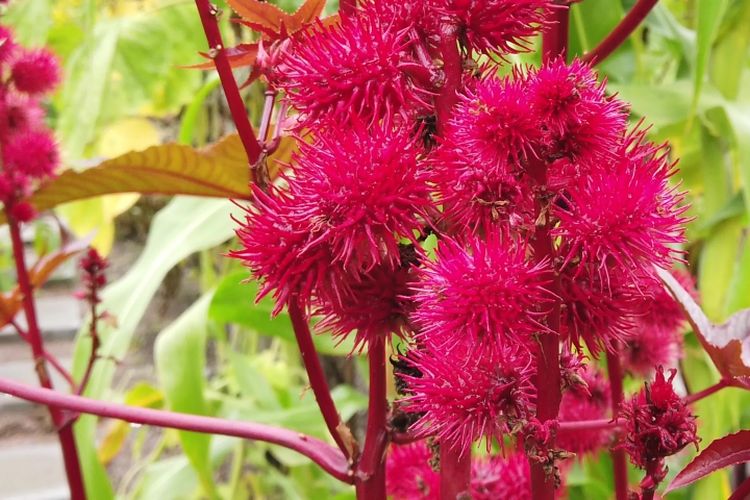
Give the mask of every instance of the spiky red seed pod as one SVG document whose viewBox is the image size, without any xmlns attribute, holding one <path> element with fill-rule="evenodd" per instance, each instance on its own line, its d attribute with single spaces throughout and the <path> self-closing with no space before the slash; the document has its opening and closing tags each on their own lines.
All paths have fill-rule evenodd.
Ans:
<svg viewBox="0 0 750 500">
<path fill-rule="evenodd" d="M 348 275 L 348 293 L 344 296 L 317 296 L 313 302 L 313 314 L 322 318 L 315 328 L 320 331 L 331 331 L 333 336 L 342 340 L 352 332 L 356 332 L 352 352 L 359 352 L 375 339 L 394 333 L 402 337 L 406 334 L 406 316 L 409 290 L 408 285 L 410 273 L 407 269 L 393 269 L 388 266 L 379 266 L 359 276 Z"/>
<path fill-rule="evenodd" d="M 320 26 L 306 31 L 296 37 L 291 49 L 276 71 L 277 85 L 284 90 L 289 101 L 301 114 L 300 127 L 308 127 L 315 124 L 318 129 L 326 123 L 345 125 L 355 116 L 370 125 L 384 119 L 390 122 L 397 116 L 408 117 L 420 110 L 429 109 L 430 94 L 419 86 L 407 73 L 409 67 L 419 64 L 410 57 L 409 46 L 410 42 L 406 32 L 397 30 L 376 16 L 343 16 L 339 25 L 324 27 Z"/>
<path fill-rule="evenodd" d="M 471 499 L 476 500 L 495 500 L 500 499 L 531 500 L 531 483 L 529 462 L 525 454 L 516 452 L 510 454 L 506 457 L 499 455 L 484 457 L 474 460 L 472 464 L 471 491 Z"/>
<path fill-rule="evenodd" d="M 15 87 L 19 92 L 35 95 L 43 94 L 52 91 L 61 79 L 59 64 L 55 55 L 45 49 L 38 49 L 24 52 L 13 62 L 11 70 L 12 80 Z"/>
<path fill-rule="evenodd" d="M 14 170 L 21 174 L 37 180 L 43 179 L 52 175 L 59 163 L 59 155 L 56 143 L 48 131 L 28 131 L 12 136 L 4 146 L 3 151 L 3 160 L 5 168 Z"/>
<path fill-rule="evenodd" d="M 552 159 L 564 157 L 578 163 L 596 160 L 609 155 L 612 150 L 616 150 L 626 128 L 628 110 L 626 104 L 613 97 L 607 96 L 605 92 L 605 82 L 598 82 L 595 74 L 590 67 L 577 59 L 568 64 L 557 58 L 538 69 L 532 70 L 525 77 L 528 82 L 531 107 L 548 135 L 546 156 Z"/>
<path fill-rule="evenodd" d="M 488 53 L 510 54 L 529 50 L 529 38 L 539 33 L 554 2 L 543 0 L 446 0 L 442 9 L 455 24 L 459 38 L 466 46 L 479 52 Z"/>
<path fill-rule="evenodd" d="M 643 314 L 644 300 L 644 289 L 648 290 L 648 281 L 634 278 L 627 271 L 611 267 L 606 270 L 606 278 L 600 276 L 600 272 L 588 271 L 584 268 L 569 266 L 560 273 L 560 293 L 563 303 L 561 322 L 561 333 L 574 347 L 579 348 L 585 343 L 592 355 L 597 356 L 603 349 L 612 351 L 616 343 L 625 341 L 630 337 L 638 315 Z"/>
<path fill-rule="evenodd" d="M 278 313 L 292 293 L 298 293 L 303 304 L 308 305 L 313 295 L 342 298 L 352 294 L 347 285 L 381 264 L 394 270 L 400 266 L 400 242 L 403 237 L 413 241 L 425 225 L 422 213 L 431 209 L 426 170 L 422 167 L 421 150 L 407 129 L 381 126 L 366 131 L 362 124 L 354 124 L 345 130 L 329 130 L 321 134 L 313 144 L 301 143 L 299 153 L 293 158 L 294 172 L 288 179 L 289 189 L 271 188 L 268 194 L 256 189 L 254 203 L 238 233 L 243 248 L 231 254 L 244 262 L 258 279 L 264 280 L 259 297 L 274 289 Z"/>
<path fill-rule="evenodd" d="M 669 378 L 666 378 L 662 367 L 657 367 L 654 382 L 645 384 L 645 388 L 622 405 L 621 416 L 625 421 L 625 438 L 619 446 L 627 452 L 634 465 L 643 468 L 677 452 L 692 443 L 698 445 L 695 418 L 683 400 L 675 393 L 672 383 L 677 371 L 671 369 Z"/>
<path fill-rule="evenodd" d="M 0 137 L 6 144 L 12 136 L 28 131 L 37 130 L 42 127 L 44 118 L 44 112 L 36 100 L 25 95 L 20 94 L 15 93 L 8 93 L 0 101 Z"/>
<path fill-rule="evenodd" d="M 448 125 L 447 138 L 454 144 L 462 145 L 463 150 L 471 152 L 477 164 L 486 168 L 502 167 L 509 171 L 517 169 L 521 159 L 536 155 L 535 150 L 539 148 L 544 138 L 540 122 L 530 110 L 529 93 L 523 80 L 510 78 L 500 79 L 486 69 L 481 80 L 467 82 L 466 89 L 459 96 Z"/>
<path fill-rule="evenodd" d="M 588 420 L 605 418 L 610 405 L 610 390 L 609 383 L 602 372 L 590 366 L 580 374 L 584 385 L 573 385 L 564 393 L 560 407 L 559 420 L 564 421 L 571 421 Z M 572 433 L 560 433 L 557 438 L 557 443 L 562 449 L 580 455 L 595 452 L 607 443 L 609 433 L 605 430 L 585 430 Z"/>
<path fill-rule="evenodd" d="M 430 464 L 432 453 L 423 441 L 405 445 L 392 445 L 386 457 L 386 485 L 387 493 L 392 496 L 394 500 L 425 500 L 439 498 L 440 488 L 440 479 L 439 472 L 433 470 Z"/>
<path fill-rule="evenodd" d="M 300 154 L 296 156 L 295 178 L 292 184 L 292 191 L 301 214 L 309 219 L 311 231 L 316 233 L 309 245 L 324 244 L 330 247 L 334 263 L 338 263 L 346 270 L 355 273 L 364 272 L 384 262 L 396 268 L 400 259 L 399 241 L 403 238 L 416 243 L 415 239 L 425 225 L 424 214 L 432 209 L 428 183 L 428 175 L 422 159 L 422 151 L 407 127 L 393 129 L 385 125 L 367 129 L 356 121 L 345 130 L 332 130 L 320 135 L 314 144 L 300 144 Z"/>
<path fill-rule="evenodd" d="M 403 378 L 407 385 L 409 396 L 404 400 L 407 411 L 422 415 L 412 428 L 420 436 L 436 435 L 439 440 L 463 454 L 479 439 L 485 438 L 488 449 L 493 439 L 500 440 L 513 431 L 516 426 L 532 414 L 535 400 L 535 390 L 531 380 L 534 373 L 533 360 L 525 346 L 507 343 L 503 347 L 490 351 L 477 351 L 470 341 L 457 345 L 434 345 L 427 349 L 410 351 L 408 361 L 420 375 L 416 376 L 404 374 Z"/>
<path fill-rule="evenodd" d="M 460 145 L 445 140 L 430 157 L 429 162 L 432 167 L 432 178 L 437 196 L 437 202 L 443 206 L 443 217 L 448 223 L 451 230 L 457 235 L 464 233 L 474 234 L 488 232 L 499 229 L 506 231 L 533 224 L 534 202 L 530 187 L 504 165 L 484 164 L 476 161 L 472 153 Z"/>
<path fill-rule="evenodd" d="M 611 164 L 604 165 L 592 172 L 577 187 L 569 187 L 566 199 L 554 206 L 553 214 L 561 221 L 552 234 L 560 238 L 566 262 L 579 261 L 597 271 L 614 266 L 637 273 L 653 274 L 652 265 L 670 268 L 679 251 L 674 246 L 684 241 L 684 225 L 687 220 L 683 215 L 687 207 L 682 205 L 684 195 L 669 185 L 669 179 L 675 171 L 664 149 L 642 141 L 642 137 L 636 132 L 617 152 Z"/>
<path fill-rule="evenodd" d="M 455 343 L 465 341 L 489 348 L 506 343 L 510 339 L 524 339 L 529 334 L 546 330 L 538 321 L 545 313 L 545 307 L 553 296 L 547 289 L 550 279 L 547 262 L 527 262 L 525 245 L 503 240 L 494 232 L 484 239 L 468 238 L 465 247 L 450 238 L 441 238 L 437 251 L 437 260 L 425 262 L 418 282 L 413 285 L 415 308 L 412 319 L 421 329 L 420 335 L 425 341 Z"/>
<path fill-rule="evenodd" d="M 22 201 L 17 203 L 13 203 L 10 208 L 10 214 L 12 218 L 19 222 L 25 223 L 31 221 L 36 217 L 37 213 L 36 209 L 29 203 L 25 201 Z"/>
<path fill-rule="evenodd" d="M 680 305 L 671 295 L 660 281 L 656 281 L 653 285 L 651 294 L 645 298 L 644 307 L 644 313 L 638 316 L 632 334 L 624 344 L 622 351 L 623 368 L 636 375 L 649 375 L 658 365 L 673 366 L 683 355 L 683 329 L 687 322 L 684 311 Z M 685 289 L 689 291 L 695 300 L 699 300 L 693 276 L 682 270 L 675 270 L 671 273 Z"/>
</svg>

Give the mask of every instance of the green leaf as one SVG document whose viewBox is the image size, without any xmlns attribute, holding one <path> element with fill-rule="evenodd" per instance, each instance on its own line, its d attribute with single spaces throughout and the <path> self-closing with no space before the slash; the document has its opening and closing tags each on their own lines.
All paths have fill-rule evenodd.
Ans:
<svg viewBox="0 0 750 500">
<path fill-rule="evenodd" d="M 96 399 L 104 397 L 111 385 L 116 366 L 110 359 L 121 359 L 127 352 L 136 328 L 160 284 L 169 270 L 184 258 L 199 250 L 213 247 L 232 237 L 234 224 L 230 217 L 231 212 L 237 208 L 228 201 L 187 197 L 181 197 L 173 200 L 155 216 L 144 250 L 136 262 L 122 278 L 105 289 L 101 309 L 106 310 L 118 319 L 118 328 L 103 328 L 100 332 L 102 339 L 101 354 L 103 358 L 96 365 L 85 395 Z M 89 498 L 107 499 L 112 497 L 112 491 L 105 471 L 98 460 L 94 446 L 96 435 L 96 418 L 83 415 L 75 427 Z M 76 378 L 80 378 L 88 360 L 90 341 L 85 327 L 79 334 L 76 344 L 73 367 Z"/>
<path fill-rule="evenodd" d="M 719 26 L 728 5 L 728 0 L 697 0 L 697 44 L 695 68 L 693 88 L 692 109 L 694 114 L 697 107 L 698 102 L 704 84 L 705 76 L 711 51 L 717 32 Z"/>
<path fill-rule="evenodd" d="M 53 24 L 52 0 L 35 0 L 29 1 L 11 2 L 7 13 L 3 17 L 3 23 L 12 27 L 16 39 L 21 43 L 28 46 L 41 46 L 45 44 L 49 31 Z"/>
<path fill-rule="evenodd" d="M 258 284 L 254 281 L 247 281 L 248 275 L 246 271 L 236 271 L 226 276 L 219 285 L 215 294 L 209 310 L 209 317 L 217 322 L 237 324 L 264 335 L 280 338 L 288 342 L 296 343 L 293 327 L 286 311 L 282 311 L 276 318 L 272 317 L 271 312 L 275 306 L 272 297 L 266 296 L 257 303 L 252 303 L 257 294 Z M 353 344 L 351 339 L 347 339 L 340 344 L 333 340 L 330 334 L 325 333 L 313 336 L 317 351 L 322 354 L 337 355 L 346 355 L 350 353 Z"/>
<path fill-rule="evenodd" d="M 739 93 L 743 72 L 747 70 L 747 65 L 738 62 L 738 55 L 747 54 L 750 43 L 750 2 L 744 1 L 732 5 L 736 11 L 731 11 L 726 17 L 731 23 L 730 29 L 718 38 L 711 60 L 711 80 L 724 96 L 730 99 L 735 99 Z"/>
<path fill-rule="evenodd" d="M 619 1 L 614 2 L 610 0 L 587 0 L 583 2 L 574 3 L 571 7 L 570 17 L 571 21 L 569 53 L 573 56 L 580 56 L 590 51 L 603 40 L 620 21 L 624 15 L 624 11 Z M 616 81 L 622 81 L 629 80 L 634 70 L 633 45 L 629 39 L 599 66 L 602 71 Z"/>
<path fill-rule="evenodd" d="M 742 227 L 741 222 L 735 217 L 720 224 L 707 239 L 700 255 L 698 278 L 698 287 L 701 292 L 703 308 L 710 320 L 716 322 L 723 320 L 725 315 L 726 285 L 731 280 L 739 254 L 739 244 Z"/>
<path fill-rule="evenodd" d="M 207 312 L 213 292 L 209 292 L 198 300 L 157 337 L 154 347 L 155 366 L 169 409 L 179 412 L 202 415 L 209 415 L 208 407 L 204 399 L 204 375 L 206 367 L 206 356 Z M 212 497 L 216 497 L 216 488 L 212 478 L 212 472 L 209 460 L 209 451 L 211 436 L 208 434 L 179 431 L 179 438 L 185 453 L 198 474 L 205 493 Z"/>
</svg>

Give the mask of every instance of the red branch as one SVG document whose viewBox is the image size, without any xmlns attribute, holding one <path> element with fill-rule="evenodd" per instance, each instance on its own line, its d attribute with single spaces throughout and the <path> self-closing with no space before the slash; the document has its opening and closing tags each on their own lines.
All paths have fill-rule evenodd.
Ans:
<svg viewBox="0 0 750 500">
<path fill-rule="evenodd" d="M 37 320 L 37 316 L 32 287 L 26 265 L 23 242 L 21 237 L 19 224 L 9 215 L 10 211 L 6 211 L 11 237 L 18 284 L 23 296 L 23 306 L 28 327 L 27 338 L 31 348 L 39 382 L 42 387 L 52 392 L 53 387 L 46 364 L 45 351 L 43 341 Z M 57 429 L 58 437 L 62 450 L 67 479 L 72 500 L 85 500 L 86 494 L 79 459 L 72 427 L 69 423 L 65 414 L 56 408 L 48 407 L 53 422 Z"/>
<path fill-rule="evenodd" d="M 558 428 L 559 433 L 596 430 L 617 429 L 624 423 L 619 419 L 611 420 L 609 419 L 598 419 L 594 420 L 566 421 L 560 422 Z"/>
<path fill-rule="evenodd" d="M 440 50 L 443 63 L 443 67 L 444 79 L 442 88 L 440 92 L 436 97 L 436 105 L 438 133 L 443 134 L 451 115 L 452 109 L 457 99 L 457 90 L 461 82 L 462 68 L 463 62 L 459 51 L 456 34 L 448 30 L 452 28 L 444 27 L 445 32 L 441 35 L 440 44 Z"/>
<path fill-rule="evenodd" d="M 558 5 L 551 13 L 549 21 L 550 25 L 543 33 L 542 55 L 543 61 L 547 62 L 561 57 L 567 58 L 569 19 L 569 5 Z"/>
<path fill-rule="evenodd" d="M 732 379 L 722 378 L 719 382 L 707 388 L 686 397 L 684 399 L 685 404 L 692 404 L 703 399 L 724 388 L 732 386 Z"/>
<path fill-rule="evenodd" d="M 614 353 L 607 351 L 607 366 L 611 392 L 611 406 L 613 419 L 617 418 L 624 398 L 623 385 L 623 373 L 620 359 L 619 350 Z M 612 458 L 615 484 L 615 490 L 616 500 L 627 500 L 628 496 L 627 459 L 624 449 L 612 449 L 610 453 Z"/>
<path fill-rule="evenodd" d="M 658 2 L 658 0 L 639 0 L 628 13 L 603 41 L 583 57 L 584 61 L 594 65 L 598 64 L 614 52 L 643 21 L 648 14 Z"/>
<path fill-rule="evenodd" d="M 309 327 L 305 315 L 294 297 L 290 302 L 288 308 L 296 339 L 309 380 L 310 385 L 329 431 L 339 448 L 345 455 L 347 459 L 351 458 L 349 449 L 344 442 L 340 431 L 343 424 L 331 395 L 327 381 L 318 357 Z"/>
<path fill-rule="evenodd" d="M 227 101 L 231 114 L 247 156 L 250 168 L 251 182 L 256 183 L 258 162 L 261 154 L 261 148 L 248 118 L 244 102 L 240 94 L 239 89 L 226 54 L 218 24 L 217 18 L 220 12 L 218 8 L 207 0 L 195 0 L 195 1 L 209 46 L 209 54 L 212 58 L 216 67 Z"/>
<path fill-rule="evenodd" d="M 370 343 L 368 350 L 369 364 L 369 398 L 366 434 L 363 452 L 357 468 L 356 477 L 357 499 L 362 500 L 379 500 L 386 498 L 385 483 L 385 465 L 384 456 L 388 441 L 388 434 L 386 426 L 388 406 L 387 399 L 385 337 L 378 337 Z"/>
<path fill-rule="evenodd" d="M 97 291 L 97 286 L 94 279 L 92 286 L 90 309 L 89 313 L 91 317 L 89 328 L 89 333 L 91 340 L 91 349 L 86 368 L 77 389 L 76 393 L 80 395 L 84 394 L 91 377 L 98 358 L 100 343 L 98 332 Z"/>
<path fill-rule="evenodd" d="M 535 377 L 535 384 L 537 391 L 537 419 L 541 422 L 557 419 L 561 398 L 560 350 L 558 333 L 560 328 L 560 304 L 558 300 L 547 316 L 547 326 L 552 333 L 542 333 L 539 337 L 539 355 L 537 359 L 537 371 Z M 553 260 L 555 254 L 550 225 L 544 212 L 548 210 L 546 196 L 548 166 L 539 160 L 529 167 L 529 174 L 534 178 L 538 191 L 537 212 L 541 220 L 547 221 L 536 229 L 533 242 L 535 260 L 540 261 L 547 259 Z M 550 17 L 550 27 L 543 35 L 542 59 L 545 64 L 558 57 L 565 58 L 567 53 L 569 20 L 569 8 L 561 6 L 552 11 Z M 546 468 L 550 465 L 531 460 L 530 466 L 533 500 L 553 500 L 555 496 L 555 479 L 548 474 Z M 556 293 L 560 283 L 555 279 L 552 291 Z M 554 447 L 554 442 L 548 445 Z"/>
<path fill-rule="evenodd" d="M 0 379 L 0 392 L 60 410 L 66 410 L 122 420 L 132 423 L 177 429 L 195 432 L 230 436 L 276 444 L 298 452 L 309 458 L 338 480 L 351 484 L 353 480 L 348 470 L 348 463 L 343 454 L 333 447 L 322 441 L 290 430 L 254 423 L 232 421 L 224 419 L 130 406 L 96 400 L 80 396 L 61 394 L 53 390 L 37 388 L 6 379 Z"/>
<path fill-rule="evenodd" d="M 64 379 L 70 385 L 71 389 L 75 389 L 76 385 L 71 374 L 62 364 L 59 359 L 47 351 L 43 351 L 43 357 Z M 27 334 L 15 320 L 11 319 L 10 323 L 14 328 L 21 339 L 31 346 L 31 343 Z"/>
</svg>

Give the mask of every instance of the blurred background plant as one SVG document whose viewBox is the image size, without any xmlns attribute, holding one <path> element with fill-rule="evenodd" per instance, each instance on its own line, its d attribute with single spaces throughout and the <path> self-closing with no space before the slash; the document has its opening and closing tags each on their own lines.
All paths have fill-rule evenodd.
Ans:
<svg viewBox="0 0 750 500">
<path fill-rule="evenodd" d="M 223 199 L 114 194 L 61 205 L 55 211 L 80 236 L 96 230 L 95 246 L 112 257 L 119 278 L 104 292 L 103 308 L 118 319 L 104 331 L 101 357 L 86 395 L 123 401 L 129 404 L 272 423 L 324 438 L 326 432 L 306 383 L 287 316 L 271 320 L 268 301 L 253 305 L 254 285 L 240 283 L 247 274 L 222 256 L 232 245 L 233 223 L 229 215 L 238 209 Z M 689 270 L 696 276 L 706 312 L 715 322 L 750 304 L 750 244 L 747 239 L 750 185 L 750 0 L 662 0 L 639 30 L 599 68 L 609 81 L 609 89 L 632 103 L 634 114 L 648 116 L 651 138 L 670 141 L 680 169 L 678 176 L 692 203 L 688 253 Z M 33 0 L 13 2 L 4 19 L 24 44 L 49 45 L 63 60 L 65 79 L 49 110 L 68 168 L 81 169 L 130 151 L 168 142 L 204 146 L 230 132 L 231 123 L 215 72 L 181 68 L 199 62 L 206 44 L 193 1 L 166 0 Z M 100 498 L 352 498 L 354 493 L 299 456 L 274 446 L 184 432 L 139 428 L 120 422 L 101 422 L 87 415 L 76 427 L 85 476 Z M 360 361 L 326 337 L 317 338 L 343 419 L 355 418 L 365 406 Z M 571 15 L 571 54 L 582 54 L 593 48 L 633 4 L 635 0 L 584 0 L 573 5 Z M 750 423 L 750 394 L 731 388 L 697 405 L 703 444 Z M 607 453 L 574 464 L 567 486 L 571 498 L 606 499 L 614 487 Z M 720 378 L 693 334 L 686 335 L 681 374 L 687 388 L 707 387 Z M 725 498 L 730 492 L 730 474 L 724 470 L 668 498 Z M 259 123 L 265 93 L 261 82 L 244 90 L 253 123 Z M 228 47 L 251 33 L 229 24 L 229 9 L 222 5 L 224 38 Z M 88 339 L 81 333 L 72 366 L 79 377 L 88 359 Z M 57 245 L 53 232 L 37 223 L 39 247 Z M 674 458 L 670 468 L 673 475 L 690 457 L 690 451 Z M 292 12 L 302 1 L 278 0 L 277 5 Z M 518 62 L 535 62 L 533 55 L 512 56 Z M 629 389 L 641 387 L 642 379 L 630 378 Z M 337 2 L 328 2 L 326 12 L 336 12 Z M 282 148 L 276 158 L 283 160 L 290 151 Z"/>
</svg>

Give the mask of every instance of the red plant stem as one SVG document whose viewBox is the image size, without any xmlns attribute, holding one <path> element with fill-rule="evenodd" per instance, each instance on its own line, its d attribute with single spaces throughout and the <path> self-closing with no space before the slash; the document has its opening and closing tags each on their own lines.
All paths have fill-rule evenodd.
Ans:
<svg viewBox="0 0 750 500">
<path fill-rule="evenodd" d="M 658 2 L 658 0 L 638 0 L 637 2 L 628 13 L 603 41 L 583 57 L 583 61 L 595 65 L 601 62 L 614 52 L 642 22 L 648 14 Z"/>
<path fill-rule="evenodd" d="M 552 332 L 542 333 L 539 337 L 539 355 L 537 359 L 537 371 L 534 378 L 537 394 L 537 419 L 541 422 L 557 419 L 562 394 L 561 387 L 559 336 L 561 310 L 559 301 L 555 301 L 555 305 L 546 317 L 547 328 Z M 533 244 L 535 258 L 539 261 L 555 258 L 550 224 L 546 214 L 548 201 L 543 198 L 546 193 L 547 177 L 547 165 L 541 161 L 535 161 L 529 168 L 530 175 L 534 178 L 539 189 L 537 207 L 539 219 L 543 222 L 536 229 Z M 544 64 L 558 57 L 565 58 L 567 53 L 569 18 L 567 5 L 552 10 L 549 20 L 552 26 L 543 35 L 542 58 Z M 530 459 L 530 469 L 532 488 L 532 499 L 537 500 L 555 500 L 555 478 L 548 474 L 545 468 L 552 464 L 544 464 Z M 557 276 L 552 284 L 552 292 L 558 295 L 559 281 Z M 554 447 L 554 440 L 547 446 Z"/>
<path fill-rule="evenodd" d="M 364 448 L 356 471 L 356 491 L 358 500 L 380 500 L 386 498 L 385 481 L 385 450 L 388 443 L 387 420 L 388 403 L 387 398 L 385 337 L 378 337 L 370 343 L 368 350 L 369 366 L 369 394 L 368 413 Z"/>
<path fill-rule="evenodd" d="M 37 321 L 37 316 L 32 288 L 25 261 L 24 248 L 19 225 L 6 211 L 9 226 L 17 275 L 18 285 L 23 296 L 23 306 L 28 327 L 27 338 L 31 348 L 38 378 L 41 386 L 51 391 L 53 387 L 46 364 L 45 351 L 41 334 Z M 58 438 L 61 446 L 66 474 L 72 500 L 85 500 L 86 494 L 72 426 L 66 424 L 66 416 L 58 408 L 48 407 L 53 424 L 57 427 Z"/>
<path fill-rule="evenodd" d="M 452 500 L 464 498 L 470 498 L 471 454 L 469 450 L 462 455 L 455 452 L 446 446 L 440 446 L 440 500 Z"/>
<path fill-rule="evenodd" d="M 90 311 L 91 319 L 90 321 L 89 332 L 91 339 L 91 350 L 86 368 L 83 376 L 78 386 L 76 393 L 81 396 L 85 391 L 91 377 L 95 365 L 98 358 L 98 353 L 100 345 L 100 340 L 98 334 L 98 316 L 96 307 L 97 287 L 95 282 L 92 283 Z"/>
<path fill-rule="evenodd" d="M 567 57 L 569 21 L 569 6 L 560 4 L 552 12 L 550 18 L 550 26 L 543 32 L 542 57 L 544 62 L 550 61 L 560 57 L 564 58 Z"/>
<path fill-rule="evenodd" d="M 211 417 L 129 406 L 115 403 L 100 401 L 76 395 L 61 394 L 53 390 L 37 388 L 6 379 L 0 379 L 0 393 L 8 394 L 29 401 L 39 403 L 58 410 L 66 410 L 122 420 L 132 423 L 177 429 L 195 432 L 216 434 L 266 442 L 279 445 L 298 452 L 309 458 L 338 480 L 351 484 L 353 480 L 348 470 L 348 462 L 341 452 L 322 441 L 291 430 L 255 423 L 234 421 Z"/>
<path fill-rule="evenodd" d="M 611 408 L 613 420 L 617 418 L 624 397 L 623 386 L 623 373 L 618 349 L 614 352 L 607 351 L 607 363 L 608 375 L 611 391 Z M 617 500 L 627 500 L 628 494 L 627 461 L 625 451 L 621 449 L 611 449 L 610 454 L 612 459 L 615 484 L 615 494 Z"/>
<path fill-rule="evenodd" d="M 445 135 L 448 123 L 458 96 L 457 91 L 461 82 L 463 67 L 463 59 L 458 47 L 457 36 L 454 28 L 443 24 L 439 47 L 443 64 L 443 84 L 439 93 L 436 97 L 436 108 L 437 130 L 438 134 Z M 441 499 L 454 498 L 449 495 L 454 491 L 466 491 L 466 487 L 470 481 L 470 468 L 464 464 L 471 462 L 471 450 L 466 451 L 463 456 L 456 450 L 451 448 L 446 444 L 440 444 L 440 455 L 441 465 L 440 474 L 441 488 Z"/>
<path fill-rule="evenodd" d="M 661 476 L 660 472 L 663 466 L 663 459 L 657 459 L 655 460 L 650 460 L 646 465 L 646 477 L 656 478 Z M 653 500 L 656 489 L 658 484 L 655 480 L 651 482 L 652 486 L 648 487 L 642 487 L 641 500 Z"/>
<path fill-rule="evenodd" d="M 731 380 L 723 377 L 720 381 L 713 385 L 696 393 L 690 395 L 684 398 L 685 404 L 692 404 L 703 399 L 724 388 L 731 386 L 732 382 Z"/>
<path fill-rule="evenodd" d="M 352 14 L 356 9 L 356 4 L 357 4 L 356 0 L 340 0 L 339 4 L 339 8 L 342 13 L 347 14 Z"/>
<path fill-rule="evenodd" d="M 331 394 L 326 378 L 319 360 L 306 318 L 296 298 L 291 298 L 288 308 L 296 339 L 309 380 L 310 385 L 329 431 L 339 448 L 348 459 L 352 458 L 349 449 L 344 442 L 340 431 L 342 423 Z"/>
<path fill-rule="evenodd" d="M 613 420 L 607 419 L 597 419 L 595 420 L 565 421 L 560 422 L 558 428 L 558 432 L 572 432 L 596 430 L 618 429 L 623 423 L 620 419 Z"/>
<path fill-rule="evenodd" d="M 43 354 L 44 359 L 64 378 L 66 382 L 70 385 L 71 389 L 75 389 L 76 385 L 71 374 L 54 355 L 45 350 Z M 21 339 L 25 342 L 31 345 L 28 335 L 15 320 L 11 319 L 10 323 L 15 329 Z"/>
<path fill-rule="evenodd" d="M 750 495 L 750 478 L 744 480 L 731 495 L 728 500 L 746 500 Z"/>
<path fill-rule="evenodd" d="M 250 170 L 251 181 L 255 183 L 257 178 L 256 174 L 257 166 L 261 153 L 261 148 L 249 120 L 243 100 L 226 54 L 218 24 L 217 17 L 221 11 L 207 0 L 195 0 L 209 47 L 209 53 L 215 64 L 231 115 L 246 153 Z"/>
<path fill-rule="evenodd" d="M 440 41 L 440 49 L 443 65 L 444 80 L 442 89 L 436 97 L 437 129 L 439 134 L 444 134 L 454 105 L 457 100 L 457 90 L 461 81 L 462 69 L 463 64 L 461 55 L 458 47 L 456 34 L 452 32 L 452 28 L 444 26 Z"/>
</svg>

